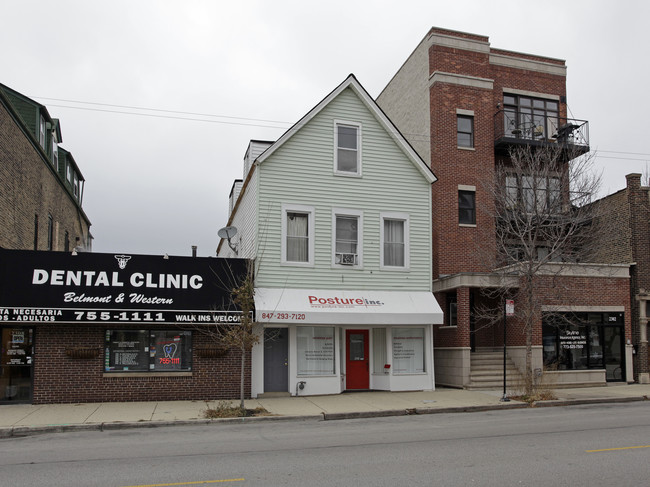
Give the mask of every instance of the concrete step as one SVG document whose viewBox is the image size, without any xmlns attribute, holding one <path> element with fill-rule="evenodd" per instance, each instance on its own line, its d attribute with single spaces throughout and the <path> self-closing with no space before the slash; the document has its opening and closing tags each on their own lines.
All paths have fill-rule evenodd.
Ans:
<svg viewBox="0 0 650 487">
<path fill-rule="evenodd" d="M 469 390 L 497 390 L 503 387 L 503 378 L 504 362 L 503 351 L 498 351 L 486 351 L 474 352 L 471 354 L 470 371 L 470 379 L 469 384 L 465 388 Z M 508 388 L 517 387 L 521 382 L 521 375 L 510 359 L 506 357 L 506 384 Z"/>
</svg>

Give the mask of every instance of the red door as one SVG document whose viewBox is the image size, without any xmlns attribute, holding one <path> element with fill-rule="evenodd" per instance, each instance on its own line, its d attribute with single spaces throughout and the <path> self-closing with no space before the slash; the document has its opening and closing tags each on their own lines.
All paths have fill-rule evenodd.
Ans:
<svg viewBox="0 0 650 487">
<path fill-rule="evenodd" d="M 369 334 L 368 330 L 346 330 L 346 390 L 360 390 L 369 389 L 369 343 L 368 345 Z"/>
</svg>

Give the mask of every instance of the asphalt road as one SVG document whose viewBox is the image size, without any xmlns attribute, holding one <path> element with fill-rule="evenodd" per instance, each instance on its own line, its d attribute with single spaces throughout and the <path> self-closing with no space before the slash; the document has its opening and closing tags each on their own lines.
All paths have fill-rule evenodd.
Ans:
<svg viewBox="0 0 650 487">
<path fill-rule="evenodd" d="M 649 485 L 650 479 L 650 403 L 637 403 L 549 408 L 334 421 L 282 421 L 136 429 L 99 432 L 62 433 L 0 440 L 0 487 L 41 486 L 132 487 L 215 485 L 243 486 L 369 486 L 424 485 L 428 486 L 507 485 L 535 486 L 576 485 L 605 486 Z"/>
</svg>

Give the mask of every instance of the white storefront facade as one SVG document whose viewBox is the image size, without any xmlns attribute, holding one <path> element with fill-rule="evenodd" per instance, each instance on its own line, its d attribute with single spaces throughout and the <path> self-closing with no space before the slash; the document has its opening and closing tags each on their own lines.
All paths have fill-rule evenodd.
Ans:
<svg viewBox="0 0 650 487">
<path fill-rule="evenodd" d="M 346 291 L 260 288 L 256 290 L 256 306 L 258 318 L 264 328 L 264 339 L 254 347 L 252 354 L 252 397 L 262 393 L 286 391 L 296 395 L 337 394 L 347 390 L 382 390 L 389 391 L 430 390 L 434 389 L 432 324 L 442 321 L 442 312 L 432 294 L 428 292 L 368 291 Z"/>
</svg>

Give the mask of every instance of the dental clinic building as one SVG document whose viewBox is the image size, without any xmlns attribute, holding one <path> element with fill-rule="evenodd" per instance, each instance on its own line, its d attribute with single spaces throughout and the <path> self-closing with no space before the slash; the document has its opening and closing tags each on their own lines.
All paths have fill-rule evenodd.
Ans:
<svg viewBox="0 0 650 487">
<path fill-rule="evenodd" d="M 442 312 L 432 293 L 431 186 L 436 177 L 376 104 L 352 74 L 275 142 L 251 141 L 244 159 L 243 179 L 235 181 L 231 195 L 229 225 L 237 228 L 237 236 L 219 244 L 218 255 L 246 257 L 255 261 L 255 307 L 261 342 L 253 347 L 251 361 L 251 397 L 272 393 L 296 395 L 337 394 L 346 391 L 373 390 L 397 391 L 434 389 L 433 325 L 442 323 Z"/>
<path fill-rule="evenodd" d="M 238 325 L 242 315 L 231 302 L 230 291 L 245 276 L 247 262 L 240 259 L 11 250 L 0 249 L 0 330 L 2 340 L 0 358 L 0 403 L 59 403 L 125 401 L 230 399 L 239 395 L 240 356 L 236 351 L 223 349 L 206 333 L 217 325 Z"/>
</svg>

